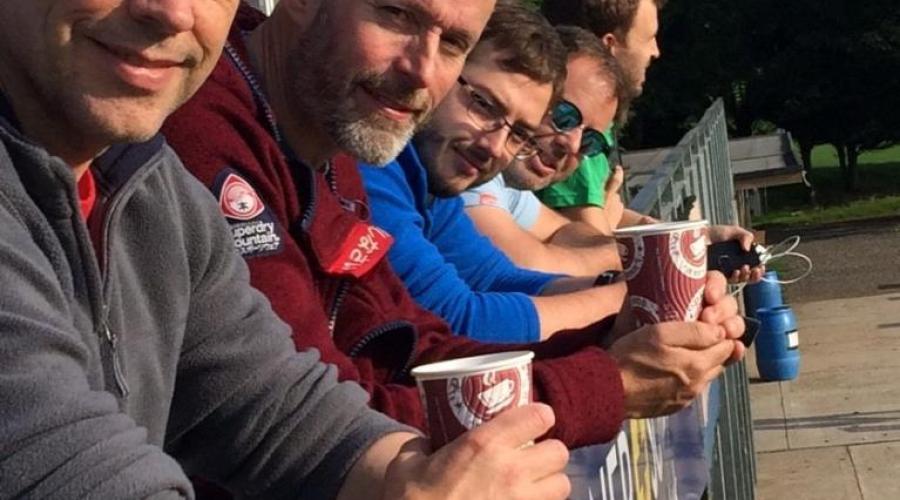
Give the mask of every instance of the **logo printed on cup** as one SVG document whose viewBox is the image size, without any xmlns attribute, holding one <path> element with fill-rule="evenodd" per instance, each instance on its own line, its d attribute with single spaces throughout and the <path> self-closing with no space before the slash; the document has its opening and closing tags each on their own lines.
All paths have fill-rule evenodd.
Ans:
<svg viewBox="0 0 900 500">
<path fill-rule="evenodd" d="M 520 396 L 530 393 L 527 366 L 521 366 L 516 368 L 500 371 L 488 372 L 478 376 L 451 377 L 447 382 L 448 398 L 455 417 L 464 425 L 469 428 L 479 425 L 492 418 L 501 411 L 513 405 Z M 517 403 L 515 407 L 528 402 L 524 401 Z"/>
<path fill-rule="evenodd" d="M 687 276 L 694 279 L 702 279 L 706 276 L 707 241 L 705 227 L 671 233 L 669 241 L 669 249 L 672 260 L 676 268 Z"/>
<path fill-rule="evenodd" d="M 630 302 L 637 325 L 639 327 L 650 324 L 660 323 L 660 309 L 658 304 L 647 298 L 636 295 L 630 296 Z"/>
<path fill-rule="evenodd" d="M 702 308 L 702 303 L 705 289 L 705 285 L 699 289 L 691 300 L 686 310 L 684 320 L 687 321 L 694 321 L 698 319 Z"/>
<path fill-rule="evenodd" d="M 531 363 L 534 353 L 530 351 L 511 351 L 443 361 L 415 367 L 410 373 L 415 377 L 426 412 L 428 432 L 433 448 L 437 449 L 466 431 L 490 420 L 506 409 L 524 405 L 531 401 Z"/>
<path fill-rule="evenodd" d="M 623 274 L 626 280 L 630 280 L 636 276 L 643 266 L 645 250 L 643 239 L 639 238 L 623 238 L 618 241 L 618 247 L 624 269 Z"/>
</svg>

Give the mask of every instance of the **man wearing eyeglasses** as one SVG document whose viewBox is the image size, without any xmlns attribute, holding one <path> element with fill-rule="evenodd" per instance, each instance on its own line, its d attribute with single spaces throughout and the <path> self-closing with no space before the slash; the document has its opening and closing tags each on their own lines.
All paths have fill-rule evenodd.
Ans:
<svg viewBox="0 0 900 500">
<path fill-rule="evenodd" d="M 517 266 L 478 232 L 465 214 L 459 194 L 471 186 L 487 182 L 516 159 L 524 160 L 538 154 L 537 134 L 555 88 L 561 88 L 566 54 L 553 28 L 541 19 L 547 31 L 542 44 L 557 44 L 557 52 L 527 56 L 529 51 L 516 49 L 520 56 L 510 57 L 514 44 L 537 45 L 533 40 L 522 38 L 515 27 L 478 45 L 468 59 L 456 86 L 396 160 L 385 167 L 362 167 L 374 222 L 392 234 L 396 241 L 389 253 L 390 262 L 415 300 L 448 321 L 455 332 L 480 340 L 507 342 L 530 342 L 545 339 L 559 331 L 586 328 L 619 311 L 626 291 L 620 282 L 606 287 L 592 287 L 596 276 L 575 278 L 527 270 Z M 492 36 L 489 26 L 485 36 Z"/>
<path fill-rule="evenodd" d="M 556 28 L 568 52 L 567 75 L 562 98 L 544 118 L 536 134 L 538 153 L 515 161 L 499 175 L 487 183 L 470 189 L 462 195 L 467 212 L 479 230 L 518 265 L 531 269 L 575 275 L 594 275 L 621 267 L 614 240 L 590 225 L 579 221 L 571 221 L 543 204 L 532 192 L 568 177 L 584 158 L 604 156 L 610 152 L 610 144 L 602 131 L 609 127 L 615 115 L 620 97 L 624 95 L 624 77 L 618 63 L 593 34 L 578 27 L 561 26 Z"/>
<path fill-rule="evenodd" d="M 404 138 L 406 120 L 385 120 L 403 115 L 371 104 L 365 92 L 346 93 L 353 86 L 335 85 L 352 75 L 369 74 L 364 80 L 386 102 L 410 102 L 410 90 L 434 92 L 435 99 L 467 99 L 457 81 L 467 49 L 461 55 L 453 51 L 462 36 L 471 31 L 473 13 L 452 5 L 460 15 L 438 29 L 429 24 L 448 17 L 449 4 L 422 1 L 379 2 L 283 0 L 268 22 L 242 7 L 224 54 L 208 83 L 168 121 L 164 132 L 189 169 L 215 191 L 238 246 L 250 269 L 252 283 L 268 296 L 274 310 L 292 327 L 294 344 L 301 349 L 317 348 L 323 360 L 338 367 L 340 380 L 359 382 L 371 396 L 371 406 L 403 422 L 423 429 L 425 420 L 421 400 L 409 374 L 409 368 L 422 363 L 480 353 L 523 348 L 535 351 L 534 376 L 535 399 L 553 406 L 557 419 L 547 435 L 572 446 L 608 440 L 618 431 L 623 416 L 651 416 L 674 411 L 688 403 L 686 398 L 721 371 L 721 360 L 742 353 L 734 340 L 742 330 L 734 301 L 726 299 L 724 282 L 710 286 L 708 324 L 641 330 L 661 338 L 672 336 L 684 339 L 691 345 L 662 357 L 679 369 L 683 353 L 716 353 L 715 363 L 690 363 L 688 372 L 650 369 L 642 365 L 646 350 L 636 347 L 632 338 L 601 351 L 597 331 L 560 335 L 540 344 L 486 344 L 453 334 L 447 324 L 415 303 L 387 261 L 386 249 L 401 245 L 372 223 L 356 163 L 341 152 L 376 163 L 390 145 Z M 524 40 L 540 40 L 553 30 L 515 1 L 499 1 L 479 46 L 504 31 Z M 296 76 L 276 68 L 296 63 L 299 56 L 308 77 L 332 85 L 328 92 L 282 81 Z M 544 474 L 553 470 L 552 446 L 521 452 L 544 462 Z M 482 75 L 465 71 L 463 81 L 475 91 L 483 86 Z M 551 39 L 547 46 L 536 44 L 534 51 L 559 50 L 557 69 L 564 65 L 564 54 Z M 326 13 L 323 23 L 291 24 L 318 11 Z M 442 34 L 416 44 L 409 41 L 419 30 Z M 298 42 L 309 44 L 298 54 L 277 50 Z M 254 229 L 277 231 L 278 240 L 265 241 Z M 370 133 L 342 135 L 335 130 L 359 129 L 362 121 Z M 546 108 L 552 85 L 544 83 L 543 97 Z M 544 110 L 527 120 L 537 127 Z M 495 426 L 489 434 L 501 439 L 504 430 Z M 381 48 L 350 59 L 368 46 Z M 515 125 L 514 114 L 504 114 L 505 121 Z M 535 488 L 534 498 L 551 497 Z M 333 99 L 335 89 L 345 91 L 341 99 Z M 425 42 L 443 40 L 425 51 Z M 384 42 L 399 36 L 405 44 Z M 480 465 L 486 475 L 497 469 Z M 528 49 L 528 44 L 517 44 L 516 50 Z"/>
<path fill-rule="evenodd" d="M 476 338 L 531 339 L 566 328 L 579 328 L 592 313 L 598 319 L 621 306 L 625 293 L 621 283 L 592 287 L 595 279 L 575 280 L 518 269 L 472 226 L 457 195 L 473 183 L 482 182 L 516 158 L 527 159 L 539 154 L 539 132 L 546 110 L 533 108 L 535 99 L 542 99 L 542 106 L 549 104 L 551 76 L 536 77 L 527 56 L 511 57 L 503 38 L 521 39 L 536 47 L 553 42 L 548 38 L 542 44 L 535 40 L 554 32 L 552 28 L 539 26 L 533 37 L 521 24 L 502 34 L 489 25 L 463 69 L 462 76 L 423 129 L 395 161 L 384 167 L 363 167 L 373 220 L 397 238 L 389 253 L 391 263 L 417 301 L 450 322 L 454 332 Z M 635 330 L 611 343 L 606 351 L 621 379 L 625 412 L 630 417 L 661 415 L 689 402 L 720 370 L 727 359 L 741 359 L 743 346 L 732 341 L 742 333 L 741 319 L 734 316 L 734 300 L 725 297 L 723 277 L 711 272 L 702 322 L 655 325 Z M 597 346 L 611 340 L 602 336 L 609 331 L 609 321 L 593 329 L 556 333 L 547 340 L 527 347 L 541 352 L 567 345 L 568 355 L 539 361 L 535 366 L 535 385 L 544 397 L 552 397 L 561 422 L 570 433 L 580 427 L 582 432 L 600 421 L 605 429 L 615 407 L 598 408 L 616 400 L 619 382 Z M 516 273 L 546 283 L 539 293 L 564 283 L 579 291 L 550 296 L 525 294 L 508 275 Z M 659 390 L 658 375 L 674 372 L 686 376 L 676 383 L 689 396 L 672 405 L 671 393 Z M 560 410 L 572 378 L 593 386 L 568 393 L 576 402 L 572 411 Z M 719 335 L 708 336 L 709 323 L 724 326 Z M 587 335 L 595 338 L 593 346 L 576 347 Z M 566 53 L 561 46 L 558 65 L 565 65 Z M 552 432 L 563 434 L 560 424 Z M 560 122 L 567 130 L 576 126 Z M 443 339 L 448 345 L 459 339 Z"/>
</svg>

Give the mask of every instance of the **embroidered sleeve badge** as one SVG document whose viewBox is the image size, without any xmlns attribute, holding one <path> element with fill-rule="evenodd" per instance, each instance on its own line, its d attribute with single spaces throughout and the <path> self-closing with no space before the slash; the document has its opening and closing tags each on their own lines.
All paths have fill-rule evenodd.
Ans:
<svg viewBox="0 0 900 500">
<path fill-rule="evenodd" d="M 244 258 L 270 255 L 279 252 L 282 248 L 282 237 L 278 224 L 250 183 L 230 168 L 226 168 L 219 175 L 214 187 L 214 192 L 217 196 L 220 209 L 230 226 L 235 247 Z"/>
<path fill-rule="evenodd" d="M 248 182 L 234 173 L 230 173 L 226 177 L 219 194 L 219 202 L 220 208 L 223 214 L 230 219 L 244 221 L 252 220 L 261 214 L 265 208 L 261 200 L 254 189 L 250 186 Z"/>
</svg>

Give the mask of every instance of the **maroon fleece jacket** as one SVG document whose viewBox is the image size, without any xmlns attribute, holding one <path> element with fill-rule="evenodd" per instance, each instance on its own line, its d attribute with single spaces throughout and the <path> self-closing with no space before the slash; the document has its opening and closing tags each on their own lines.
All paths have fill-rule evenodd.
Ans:
<svg viewBox="0 0 900 500">
<path fill-rule="evenodd" d="M 351 233 L 367 222 L 365 192 L 354 160 L 338 156 L 325 172 L 315 171 L 297 161 L 277 143 L 262 102 L 226 51 L 208 81 L 193 98 L 168 120 L 163 132 L 190 171 L 215 192 L 250 267 L 252 283 L 269 297 L 276 312 L 293 328 L 297 349 L 318 348 L 324 361 L 337 365 L 341 379 L 356 381 L 371 394 L 371 406 L 400 421 L 422 429 L 425 425 L 424 410 L 408 369 L 427 362 L 497 351 L 528 349 L 536 353 L 533 369 L 535 399 L 552 405 L 558 421 L 549 434 L 573 447 L 608 441 L 618 433 L 624 416 L 622 383 L 616 363 L 597 344 L 597 332 L 561 333 L 537 345 L 484 344 L 453 334 L 442 320 L 417 305 L 391 268 L 385 254 L 372 253 L 368 271 L 360 277 L 350 276 L 331 265 L 346 256 Z M 248 60 L 240 35 L 233 29 L 230 44 L 244 66 Z M 259 20 L 242 9 L 237 26 L 251 29 Z"/>
</svg>

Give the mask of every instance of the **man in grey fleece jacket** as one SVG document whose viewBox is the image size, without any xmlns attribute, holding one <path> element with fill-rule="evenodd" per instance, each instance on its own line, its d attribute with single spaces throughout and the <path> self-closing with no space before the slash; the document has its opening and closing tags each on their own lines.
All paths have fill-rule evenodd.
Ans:
<svg viewBox="0 0 900 500">
<path fill-rule="evenodd" d="M 552 411 L 538 404 L 511 411 L 427 457 L 422 438 L 367 408 L 365 392 L 354 384 L 337 384 L 334 368 L 319 363 L 316 353 L 294 353 L 286 326 L 275 317 L 265 299 L 251 287 L 243 260 L 232 250 L 231 237 L 208 190 L 189 176 L 157 132 L 164 117 L 194 92 L 216 63 L 238 0 L 28 0 L 0 4 L 0 498 L 193 498 L 186 472 L 199 474 L 227 486 L 239 496 L 269 498 L 564 498 L 569 484 L 561 473 L 567 454 L 558 441 L 522 448 L 553 425 Z"/>
</svg>

